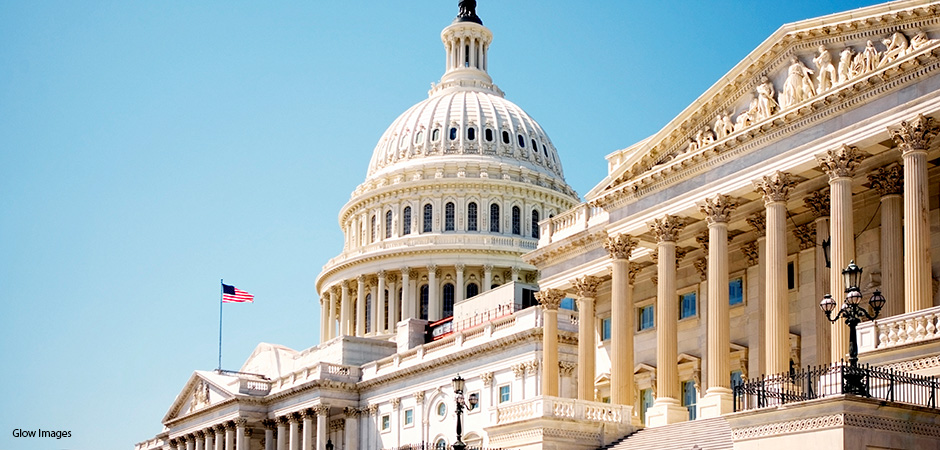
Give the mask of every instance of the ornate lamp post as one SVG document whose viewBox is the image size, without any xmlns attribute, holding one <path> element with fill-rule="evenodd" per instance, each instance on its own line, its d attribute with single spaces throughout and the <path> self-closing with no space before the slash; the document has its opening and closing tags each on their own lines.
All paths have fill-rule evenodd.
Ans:
<svg viewBox="0 0 940 450">
<path fill-rule="evenodd" d="M 467 446 L 462 440 L 462 416 L 463 410 L 467 405 L 463 395 L 465 388 L 465 381 L 459 374 L 452 380 L 452 384 L 455 395 L 456 403 L 457 426 L 456 424 L 457 440 L 452 446 L 452 450 L 465 450 Z M 475 407 L 478 400 L 475 395 L 471 395 L 469 401 L 471 408 Z"/>
<path fill-rule="evenodd" d="M 845 301 L 840 311 L 832 316 L 836 303 L 830 294 L 826 294 L 820 303 L 820 307 L 830 322 L 836 322 L 841 316 L 849 327 L 849 369 L 845 375 L 845 393 L 849 393 L 866 396 L 868 395 L 867 389 L 862 381 L 863 375 L 858 368 L 858 352 L 856 332 L 856 327 L 863 317 L 872 320 L 877 318 L 886 301 L 879 291 L 875 291 L 869 301 L 874 314 L 870 314 L 866 309 L 859 306 L 862 296 L 859 287 L 859 280 L 863 269 L 857 266 L 853 259 L 842 272 L 845 282 Z"/>
</svg>

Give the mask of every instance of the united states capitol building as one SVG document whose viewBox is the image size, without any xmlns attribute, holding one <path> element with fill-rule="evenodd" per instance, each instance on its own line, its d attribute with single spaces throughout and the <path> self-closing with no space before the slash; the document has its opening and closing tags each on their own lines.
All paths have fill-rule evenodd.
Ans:
<svg viewBox="0 0 940 450">
<path fill-rule="evenodd" d="M 315 282 L 322 312 L 321 344 L 300 350 L 262 342 L 237 372 L 196 370 L 166 411 L 159 434 L 136 445 L 135 450 L 284 450 L 448 448 L 456 442 L 456 397 L 451 381 L 457 374 L 466 380 L 463 440 L 470 448 L 537 449 L 731 449 L 940 449 L 940 413 L 935 375 L 940 374 L 940 259 L 940 206 L 940 138 L 940 1 L 904 0 L 784 25 L 657 133 L 606 156 L 608 169 L 582 200 L 565 181 L 560 151 L 536 121 L 508 99 L 487 73 L 493 34 L 475 12 L 475 2 L 463 0 L 457 18 L 441 32 L 447 70 L 424 99 L 400 115 L 382 135 L 369 162 L 367 176 L 338 214 L 344 237 L 341 253 L 326 263 Z M 854 310 L 862 317 L 854 337 L 842 317 Z M 857 280 L 843 270 L 856 264 L 863 269 Z M 857 347 L 859 366 L 844 360 Z"/>
</svg>

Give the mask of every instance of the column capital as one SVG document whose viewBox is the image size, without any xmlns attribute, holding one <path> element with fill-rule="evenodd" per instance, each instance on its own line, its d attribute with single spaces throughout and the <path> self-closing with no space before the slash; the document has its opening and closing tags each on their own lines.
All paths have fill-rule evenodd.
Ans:
<svg viewBox="0 0 940 450">
<path fill-rule="evenodd" d="M 206 435 L 204 431 L 202 430 L 198 430 L 194 432 L 195 437 L 198 439 L 204 439 Z"/>
<path fill-rule="evenodd" d="M 667 215 L 660 219 L 653 219 L 653 222 L 647 223 L 651 230 L 656 236 L 658 242 L 674 242 L 677 240 L 679 232 L 685 227 L 686 221 L 682 218 L 670 215 Z"/>
<path fill-rule="evenodd" d="M 359 416 L 360 412 L 359 408 L 349 407 L 348 406 L 344 408 L 344 415 L 348 418 L 354 418 Z"/>
<path fill-rule="evenodd" d="M 383 269 L 378 271 L 377 274 L 378 279 L 382 279 L 385 278 L 387 272 Z"/>
<path fill-rule="evenodd" d="M 695 236 L 695 240 L 702 248 L 706 254 L 708 254 L 709 248 L 709 239 L 710 239 L 708 230 L 704 230 L 703 232 Z"/>
<path fill-rule="evenodd" d="M 797 184 L 796 178 L 792 175 L 786 172 L 777 171 L 770 175 L 764 175 L 761 179 L 752 181 L 756 191 L 763 196 L 765 204 L 776 202 L 785 202 L 788 198 L 790 189 Z"/>
<path fill-rule="evenodd" d="M 225 429 L 226 428 L 224 424 L 217 424 L 213 426 L 213 427 L 216 433 L 219 434 L 224 433 Z"/>
<path fill-rule="evenodd" d="M 326 404 L 320 404 L 311 408 L 314 413 L 320 415 L 328 415 L 330 410 L 330 405 Z"/>
<path fill-rule="evenodd" d="M 315 419 L 317 414 L 316 414 L 315 410 L 311 408 L 307 408 L 299 412 L 301 419 L 306 420 L 311 420 Z"/>
<path fill-rule="evenodd" d="M 559 364 L 559 368 L 562 375 L 568 375 L 568 376 L 572 375 L 577 367 L 577 363 L 562 361 Z"/>
<path fill-rule="evenodd" d="M 612 259 L 629 259 L 631 253 L 638 243 L 637 241 L 628 234 L 619 234 L 615 236 L 608 236 L 604 244 L 604 247 L 608 252 Z"/>
<path fill-rule="evenodd" d="M 764 211 L 760 211 L 750 215 L 744 220 L 757 232 L 758 236 L 762 237 L 766 235 L 766 220 Z"/>
<path fill-rule="evenodd" d="M 414 396 L 418 404 L 422 404 L 424 402 L 425 396 L 425 392 L 423 391 L 419 391 L 414 393 Z"/>
<path fill-rule="evenodd" d="M 526 372 L 526 363 L 519 363 L 512 366 L 511 365 L 511 370 L 512 370 L 516 378 L 522 378 Z"/>
<path fill-rule="evenodd" d="M 365 284 L 367 278 L 365 274 L 361 274 L 356 277 L 358 283 L 361 284 Z"/>
<path fill-rule="evenodd" d="M 844 144 L 837 148 L 828 150 L 825 156 L 817 155 L 816 158 L 821 169 L 828 174 L 831 180 L 843 177 L 852 177 L 859 164 L 866 156 L 856 147 Z"/>
<path fill-rule="evenodd" d="M 378 404 L 371 404 L 367 407 L 367 411 L 370 416 L 374 416 L 377 412 L 378 408 Z"/>
<path fill-rule="evenodd" d="M 708 265 L 707 258 L 701 257 L 695 260 L 693 264 L 695 268 L 699 275 L 701 281 L 707 281 Z"/>
<path fill-rule="evenodd" d="M 231 420 L 225 422 L 224 425 L 227 431 L 235 430 L 236 426 L 235 422 Z"/>
<path fill-rule="evenodd" d="M 731 213 L 738 205 L 738 201 L 727 195 L 718 194 L 714 197 L 709 198 L 705 198 L 703 202 L 698 205 L 701 212 L 705 214 L 708 225 L 715 223 L 728 223 Z"/>
<path fill-rule="evenodd" d="M 926 151 L 931 140 L 936 136 L 938 129 L 936 122 L 933 118 L 919 114 L 916 118 L 910 121 L 902 121 L 898 127 L 889 127 L 888 130 L 902 154 L 902 155 L 912 151 Z"/>
<path fill-rule="evenodd" d="M 265 427 L 263 428 L 273 430 L 276 428 L 277 422 L 276 420 L 272 419 L 263 419 L 261 423 Z"/>
<path fill-rule="evenodd" d="M 490 272 L 493 270 L 494 266 L 491 264 L 487 264 L 483 266 L 484 271 L 486 272 Z"/>
<path fill-rule="evenodd" d="M 747 264 L 749 267 L 758 265 L 759 261 L 759 251 L 757 243 L 758 242 L 752 241 L 746 243 L 742 245 L 741 250 L 747 260 Z"/>
<path fill-rule="evenodd" d="M 556 310 L 559 308 L 561 301 L 565 298 L 565 294 L 563 291 L 556 289 L 543 289 L 534 294 L 536 298 L 545 310 Z"/>
<path fill-rule="evenodd" d="M 903 168 L 899 165 L 894 164 L 884 167 L 880 167 L 867 175 L 872 188 L 877 190 L 882 197 L 890 195 L 903 195 Z"/>
<path fill-rule="evenodd" d="M 628 275 L 628 284 L 633 285 L 635 281 L 636 276 L 641 269 L 640 265 L 632 262 L 629 264 Z"/>
<path fill-rule="evenodd" d="M 436 273 L 438 266 L 435 264 L 428 264 L 426 267 L 427 270 L 429 274 Z"/>
<path fill-rule="evenodd" d="M 793 234 L 799 241 L 800 250 L 805 250 L 810 249 L 816 246 L 816 228 L 814 223 L 809 223 L 797 226 L 793 230 Z"/>
<path fill-rule="evenodd" d="M 808 194 L 803 200 L 806 207 L 810 209 L 814 217 L 814 218 L 827 217 L 830 213 L 830 195 L 821 190 L 819 191 L 814 191 Z"/>
<path fill-rule="evenodd" d="M 394 410 L 396 410 L 398 409 L 400 405 L 401 399 L 397 397 L 390 399 L 390 402 Z"/>
<path fill-rule="evenodd" d="M 485 372 L 480 375 L 481 379 L 483 382 L 484 386 L 491 386 L 492 384 L 494 375 L 493 372 Z"/>
<path fill-rule="evenodd" d="M 289 421 L 293 423 L 298 423 L 302 422 L 303 417 L 301 413 L 299 412 L 293 412 L 288 414 Z"/>
<path fill-rule="evenodd" d="M 289 423 L 290 419 L 290 414 L 286 415 L 280 416 L 275 419 L 277 421 L 278 425 L 286 425 Z"/>
<path fill-rule="evenodd" d="M 594 298 L 596 295 L 596 290 L 602 280 L 598 277 L 586 275 L 572 281 L 572 284 L 576 292 L 576 295 L 580 298 Z"/>
<path fill-rule="evenodd" d="M 465 264 L 461 263 L 455 265 L 455 270 L 459 272 L 461 272 L 465 270 L 466 266 Z"/>
</svg>

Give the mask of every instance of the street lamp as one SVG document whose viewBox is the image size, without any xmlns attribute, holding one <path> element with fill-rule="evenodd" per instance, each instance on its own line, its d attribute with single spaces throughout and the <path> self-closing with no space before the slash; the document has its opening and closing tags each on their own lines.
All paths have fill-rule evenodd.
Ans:
<svg viewBox="0 0 940 450">
<path fill-rule="evenodd" d="M 326 450 L 333 450 L 334 448 L 334 444 L 330 441 L 332 440 L 328 438 L 328 442 L 326 444 Z"/>
<path fill-rule="evenodd" d="M 452 381 L 452 386 L 454 391 L 456 403 L 457 424 L 456 426 L 457 438 L 456 442 L 452 445 L 452 450 L 465 450 L 467 446 L 462 440 L 462 413 L 467 404 L 464 399 L 465 381 L 458 373 L 457 375 Z M 478 399 L 476 395 L 471 395 L 469 401 L 471 409 L 476 406 Z"/>
<path fill-rule="evenodd" d="M 872 320 L 877 318 L 886 301 L 879 291 L 875 291 L 869 301 L 873 314 L 859 306 L 862 296 L 859 287 L 859 280 L 863 269 L 857 266 L 853 259 L 842 272 L 845 283 L 845 301 L 841 309 L 833 318 L 832 314 L 837 304 L 830 294 L 826 294 L 820 303 L 820 307 L 830 322 L 836 322 L 841 316 L 849 327 L 849 362 L 850 370 L 845 375 L 845 392 L 865 396 L 869 395 L 862 381 L 863 376 L 858 369 L 858 351 L 856 333 L 856 327 L 863 317 Z"/>
</svg>

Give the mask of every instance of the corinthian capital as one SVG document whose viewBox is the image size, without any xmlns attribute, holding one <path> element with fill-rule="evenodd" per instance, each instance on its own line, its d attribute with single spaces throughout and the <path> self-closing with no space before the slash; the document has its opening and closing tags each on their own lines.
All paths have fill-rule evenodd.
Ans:
<svg viewBox="0 0 940 450">
<path fill-rule="evenodd" d="M 793 229 L 794 236 L 799 240 L 799 245 L 801 250 L 806 250 L 812 248 L 816 245 L 816 228 L 811 222 L 806 224 L 797 226 Z"/>
<path fill-rule="evenodd" d="M 628 284 L 633 285 L 635 282 L 636 276 L 642 268 L 636 263 L 631 262 L 629 266 L 628 277 Z"/>
<path fill-rule="evenodd" d="M 620 234 L 615 236 L 609 236 L 604 244 L 605 249 L 608 251 L 612 259 L 628 259 L 633 250 L 637 246 L 637 241 L 627 234 Z"/>
<path fill-rule="evenodd" d="M 806 196 L 803 200 L 805 205 L 810 209 L 814 217 L 814 218 L 825 217 L 829 215 L 830 211 L 830 198 L 829 194 L 822 191 L 814 191 Z"/>
<path fill-rule="evenodd" d="M 757 243 L 752 241 L 742 245 L 741 250 L 747 261 L 748 267 L 757 265 L 759 262 L 759 251 Z"/>
<path fill-rule="evenodd" d="M 859 164 L 866 156 L 856 147 L 843 144 L 843 145 L 835 149 L 828 150 L 826 155 L 816 157 L 821 169 L 829 175 L 830 179 L 834 179 L 842 177 L 852 177 L 856 168 Z"/>
<path fill-rule="evenodd" d="M 766 219 L 763 212 L 757 212 L 749 216 L 744 220 L 753 228 L 754 228 L 758 235 L 759 236 L 766 236 Z"/>
<path fill-rule="evenodd" d="M 891 134 L 893 139 L 898 146 L 902 154 L 912 151 L 926 151 L 932 138 L 936 136 L 938 127 L 932 117 L 926 117 L 921 114 L 910 122 L 902 121 L 899 127 L 893 129 L 889 128 Z"/>
<path fill-rule="evenodd" d="M 592 276 L 584 276 L 577 279 L 572 282 L 574 288 L 579 298 L 594 298 L 596 295 L 596 290 L 602 279 Z"/>
<path fill-rule="evenodd" d="M 699 209 L 706 217 L 708 224 L 717 223 L 728 223 L 731 213 L 738 204 L 736 200 L 729 196 L 719 194 L 714 197 L 705 199 L 703 203 L 699 204 Z"/>
<path fill-rule="evenodd" d="M 679 232 L 685 227 L 685 220 L 681 218 L 667 214 L 667 215 L 660 219 L 654 219 L 652 223 L 647 224 L 656 236 L 659 242 L 674 242 L 677 240 Z"/>
<path fill-rule="evenodd" d="M 868 175 L 871 186 L 878 191 L 881 196 L 894 195 L 901 195 L 903 192 L 903 170 L 901 166 L 894 164 L 886 167 L 881 167 Z"/>
<path fill-rule="evenodd" d="M 535 293 L 535 297 L 545 310 L 556 310 L 559 308 L 561 301 L 566 297 L 563 291 L 555 289 L 544 289 Z"/>
<path fill-rule="evenodd" d="M 764 176 L 759 180 L 752 181 L 756 191 L 763 196 L 765 203 L 780 202 L 785 202 L 788 198 L 790 189 L 798 183 L 793 176 L 786 172 L 777 171 L 771 175 Z"/>
</svg>

